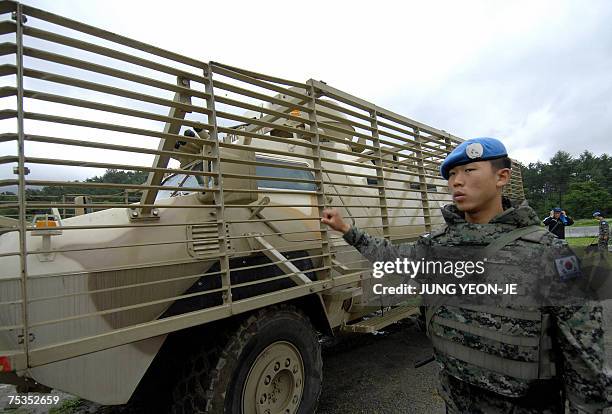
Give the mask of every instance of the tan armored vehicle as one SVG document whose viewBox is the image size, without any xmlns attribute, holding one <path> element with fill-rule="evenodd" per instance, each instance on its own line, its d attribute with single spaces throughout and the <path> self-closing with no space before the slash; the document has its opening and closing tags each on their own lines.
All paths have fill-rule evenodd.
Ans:
<svg viewBox="0 0 612 414">
<path fill-rule="evenodd" d="M 399 306 L 362 318 L 380 308 L 370 289 L 371 266 L 338 235 L 319 222 L 323 207 L 334 206 L 357 225 L 396 242 L 412 240 L 442 223 L 438 208 L 450 200 L 438 170 L 439 163 L 461 139 L 391 112 L 315 80 L 299 83 L 176 54 L 19 3 L 2 1 L 0 7 L 3 40 L 2 134 L 3 195 L 0 246 L 0 382 L 17 384 L 21 391 L 53 387 L 102 404 L 118 404 L 156 398 L 157 409 L 191 412 L 194 404 L 210 412 L 247 413 L 312 413 L 316 407 L 323 375 L 319 336 L 372 332 L 419 311 L 413 306 Z M 109 170 L 149 173 L 145 183 L 102 182 L 86 179 Z M 99 194 L 125 191 L 137 195 L 140 200 L 103 198 Z M 516 169 L 510 195 L 522 197 L 520 170 Z M 56 199 L 39 197 L 42 188 L 55 193 Z"/>
</svg>

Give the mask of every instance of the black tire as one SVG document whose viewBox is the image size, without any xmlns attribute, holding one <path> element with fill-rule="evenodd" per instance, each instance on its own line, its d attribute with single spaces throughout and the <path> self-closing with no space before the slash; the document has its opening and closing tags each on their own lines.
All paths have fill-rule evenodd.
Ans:
<svg viewBox="0 0 612 414">
<path fill-rule="evenodd" d="M 301 398 L 297 398 L 297 390 L 290 401 L 298 400 L 297 414 L 311 414 L 315 412 L 321 390 L 322 378 L 322 365 L 321 350 L 316 333 L 309 319 L 297 308 L 290 306 L 277 306 L 260 310 L 246 319 L 235 329 L 218 341 L 215 346 L 200 352 L 193 356 L 186 365 L 174 392 L 173 413 L 178 413 L 252 414 L 247 410 L 243 411 L 243 403 L 252 407 L 254 403 L 252 397 L 248 402 L 243 402 L 243 392 L 253 396 L 246 388 L 253 390 L 253 382 L 261 384 L 256 374 L 262 366 L 274 367 L 267 370 L 277 369 L 277 363 L 265 365 L 264 359 L 278 350 L 294 352 L 299 358 L 283 358 L 288 364 L 286 369 L 282 367 L 271 383 L 280 384 L 279 389 L 285 389 L 278 395 L 283 395 L 294 386 L 301 389 Z M 292 405 L 290 412 L 297 412 L 295 403 L 287 402 Z M 293 362 L 301 358 L 301 363 Z M 286 355 L 279 351 L 278 356 Z M 291 370 L 298 373 L 292 375 Z"/>
</svg>

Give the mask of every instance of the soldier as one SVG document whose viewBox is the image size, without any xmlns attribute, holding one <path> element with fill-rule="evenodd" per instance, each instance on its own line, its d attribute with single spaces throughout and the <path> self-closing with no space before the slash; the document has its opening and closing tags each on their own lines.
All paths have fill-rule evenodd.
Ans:
<svg viewBox="0 0 612 414">
<path fill-rule="evenodd" d="M 444 305 L 429 308 L 427 318 L 428 332 L 433 344 L 436 359 L 441 366 L 438 390 L 446 404 L 447 413 L 562 413 L 565 407 L 564 392 L 573 413 L 599 413 L 609 405 L 608 387 L 612 381 L 604 369 L 602 307 L 589 302 L 576 306 L 536 307 L 524 309 L 497 306 L 481 307 L 467 307 Z M 369 235 L 359 228 L 346 224 L 336 209 L 325 209 L 321 221 L 344 234 L 344 239 L 371 261 L 395 261 L 398 257 L 419 260 L 425 256 L 432 257 L 447 246 L 453 246 L 458 254 L 470 246 L 495 247 L 510 253 L 503 255 L 513 266 L 496 265 L 513 276 L 527 280 L 546 277 L 565 280 L 565 277 L 579 277 L 575 259 L 566 242 L 535 226 L 540 223 L 537 214 L 525 203 L 514 205 L 502 195 L 502 189 L 510 180 L 511 163 L 503 144 L 494 138 L 479 138 L 463 142 L 449 154 L 441 166 L 441 174 L 447 181 L 455 202 L 441 209 L 447 227 L 419 239 L 415 244 L 393 245 L 387 240 Z M 528 264 L 536 258 L 544 258 L 545 266 L 535 269 Z M 558 351 L 563 366 L 556 366 L 552 348 Z"/>
<path fill-rule="evenodd" d="M 596 211 L 592 214 L 594 218 L 599 221 L 598 245 L 599 249 L 603 251 L 607 251 L 608 247 L 609 239 L 609 225 L 600 211 Z"/>
<path fill-rule="evenodd" d="M 575 224 L 572 218 L 566 215 L 566 212 L 559 207 L 555 207 L 554 209 L 550 211 L 550 215 L 543 220 L 543 224 L 548 227 L 549 231 L 554 234 L 560 239 L 565 239 L 565 227 Z"/>
</svg>

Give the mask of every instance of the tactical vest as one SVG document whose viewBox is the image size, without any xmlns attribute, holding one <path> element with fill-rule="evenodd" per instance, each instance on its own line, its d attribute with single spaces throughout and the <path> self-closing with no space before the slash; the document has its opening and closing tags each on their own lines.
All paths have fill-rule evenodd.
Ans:
<svg viewBox="0 0 612 414">
<path fill-rule="evenodd" d="M 518 397 L 525 394 L 533 381 L 549 379 L 556 375 L 552 345 L 550 315 L 541 312 L 540 308 L 523 309 L 497 306 L 460 306 L 437 305 L 428 307 L 426 314 L 427 318 L 427 329 L 439 361 L 443 363 L 447 373 L 479 387 L 512 397 Z M 513 241 L 534 233 L 537 238 L 547 231 L 537 226 L 528 226 L 505 233 L 485 248 L 485 257 L 492 257 L 505 246 Z M 492 386 L 492 383 L 502 384 L 502 386 Z"/>
</svg>

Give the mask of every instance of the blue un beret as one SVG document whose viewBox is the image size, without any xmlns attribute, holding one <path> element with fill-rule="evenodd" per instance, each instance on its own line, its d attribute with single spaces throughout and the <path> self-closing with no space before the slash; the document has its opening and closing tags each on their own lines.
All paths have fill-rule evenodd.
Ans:
<svg viewBox="0 0 612 414">
<path fill-rule="evenodd" d="M 507 156 L 507 151 L 502 142 L 494 138 L 482 137 L 464 141 L 453 150 L 446 158 L 440 166 L 441 175 L 448 180 L 449 176 L 449 172 L 453 167 L 479 161 L 491 160 Z"/>
<path fill-rule="evenodd" d="M 596 211 L 593 213 L 593 217 L 601 216 L 601 212 L 600 211 Z"/>
<path fill-rule="evenodd" d="M 553 207 L 553 212 L 562 212 L 562 209 L 559 207 L 555 207 L 554 209 Z"/>
</svg>

